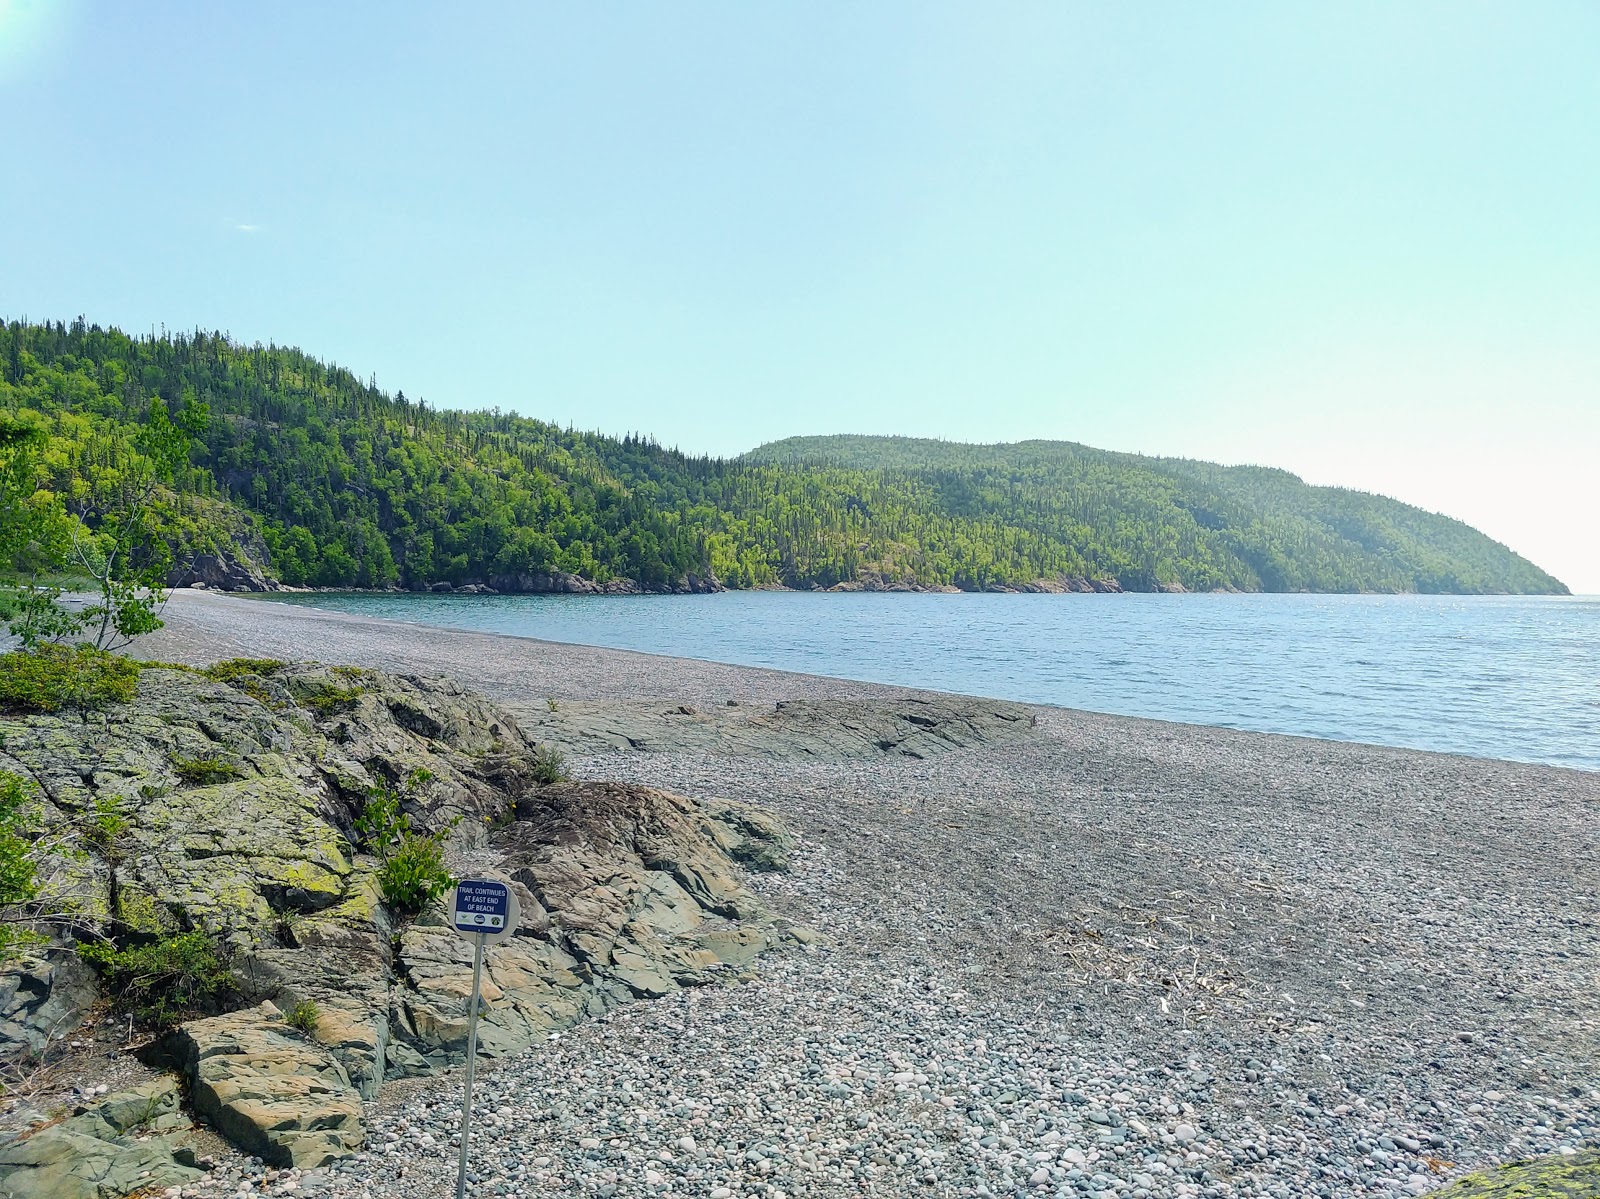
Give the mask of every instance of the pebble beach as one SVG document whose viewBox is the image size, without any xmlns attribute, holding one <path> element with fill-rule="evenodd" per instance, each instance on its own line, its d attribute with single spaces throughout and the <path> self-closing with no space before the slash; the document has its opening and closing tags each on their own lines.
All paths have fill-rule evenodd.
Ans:
<svg viewBox="0 0 1600 1199">
<path fill-rule="evenodd" d="M 756 803 L 785 820 L 801 844 L 791 871 L 751 879 L 764 901 L 819 934 L 812 944 L 764 957 L 738 979 L 624 1007 L 480 1069 L 469 1193 L 482 1196 L 883 1196 L 1419 1196 L 1491 1163 L 1600 1146 L 1600 774 L 1472 758 L 1155 722 L 1041 707 L 1031 738 L 924 758 L 763 758 L 683 752 L 604 752 L 572 757 L 573 774 Z M 509 705 L 667 698 L 704 706 L 889 695 L 892 689 L 849 681 L 409 625 L 183 591 L 166 608 L 167 628 L 138 645 L 143 657 L 200 663 L 231 656 L 306 658 L 454 677 Z M 193 1195 L 448 1196 L 454 1189 L 462 1080 L 454 1074 L 388 1086 L 368 1114 L 369 1150 L 331 1169 L 280 1173 L 225 1153 Z"/>
</svg>

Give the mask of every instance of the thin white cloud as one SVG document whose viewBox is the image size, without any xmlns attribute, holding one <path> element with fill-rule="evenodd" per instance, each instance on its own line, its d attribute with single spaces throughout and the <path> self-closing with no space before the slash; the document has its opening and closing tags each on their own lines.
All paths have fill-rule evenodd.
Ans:
<svg viewBox="0 0 1600 1199">
<path fill-rule="evenodd" d="M 245 234 L 253 234 L 259 231 L 261 227 L 255 224 L 240 223 L 235 225 L 236 230 Z"/>
</svg>

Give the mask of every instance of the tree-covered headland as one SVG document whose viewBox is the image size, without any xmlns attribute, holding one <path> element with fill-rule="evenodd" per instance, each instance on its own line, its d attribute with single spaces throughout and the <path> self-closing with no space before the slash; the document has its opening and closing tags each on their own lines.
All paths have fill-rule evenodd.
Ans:
<svg viewBox="0 0 1600 1199">
<path fill-rule="evenodd" d="M 975 590 L 1037 586 L 1207 590 L 1564 593 L 1562 583 L 1464 523 L 1371 494 L 1310 486 L 1282 471 L 1111 453 L 1060 441 L 981 446 L 898 438 L 830 437 L 778 441 L 737 459 L 693 457 L 644 439 L 583 432 L 500 411 L 434 407 L 288 347 L 239 344 L 216 332 L 134 337 L 82 321 L 0 324 L 0 565 L 24 572 L 46 566 L 82 577 L 85 561 L 121 578 L 148 577 L 203 552 L 254 558 L 283 584 L 369 588 L 479 583 L 502 590 L 545 589 L 568 577 L 662 591 L 714 579 L 729 587 L 922 586 Z M 159 551 L 129 535 L 129 522 L 154 535 Z M 31 534 L 4 540 L 26 514 Z"/>
</svg>

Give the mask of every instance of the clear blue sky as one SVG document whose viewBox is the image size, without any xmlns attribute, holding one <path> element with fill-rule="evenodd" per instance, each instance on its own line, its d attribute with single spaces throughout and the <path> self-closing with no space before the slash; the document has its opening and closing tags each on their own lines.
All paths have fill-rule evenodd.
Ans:
<svg viewBox="0 0 1600 1199">
<path fill-rule="evenodd" d="M 642 431 L 692 451 L 731 453 L 791 433 L 890 432 L 974 440 L 1063 437 L 1109 448 L 1270 463 L 1319 481 L 1374 489 L 1472 521 L 1584 591 L 1600 591 L 1600 6 L 1589 0 L 1544 3 L 982 4 L 61 4 L 0 0 L 0 96 L 5 126 L 0 207 L 0 315 L 229 330 L 236 338 L 294 344 L 439 405 L 499 406 L 607 432 Z"/>
</svg>

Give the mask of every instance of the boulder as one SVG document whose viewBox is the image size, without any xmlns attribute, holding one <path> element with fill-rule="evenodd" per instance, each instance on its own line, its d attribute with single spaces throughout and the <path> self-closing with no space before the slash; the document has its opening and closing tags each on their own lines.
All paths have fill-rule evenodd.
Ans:
<svg viewBox="0 0 1600 1199">
<path fill-rule="evenodd" d="M 175 1079 L 164 1077 L 129 1091 L 116 1093 L 62 1122 L 19 1136 L 0 1148 L 0 1195 L 15 1199 L 104 1199 L 183 1186 L 201 1179 L 190 1152 L 180 1149 L 175 1153 L 170 1140 L 151 1134 L 189 1126 L 178 1113 L 179 1090 Z"/>
<path fill-rule="evenodd" d="M 38 1053 L 80 1024 L 99 994 L 94 971 L 69 949 L 62 946 L 12 962 L 0 971 L 0 1057 L 26 1052 Z"/>
<path fill-rule="evenodd" d="M 251 1009 L 187 1023 L 170 1035 L 169 1049 L 190 1077 L 193 1109 L 236 1145 L 273 1165 L 310 1169 L 355 1153 L 364 1141 L 361 1098 L 344 1069 L 327 1049 L 283 1023 L 278 1008 L 267 1001 Z"/>
</svg>

